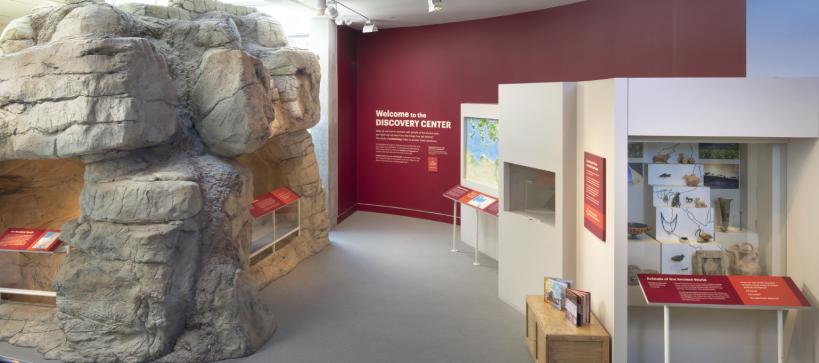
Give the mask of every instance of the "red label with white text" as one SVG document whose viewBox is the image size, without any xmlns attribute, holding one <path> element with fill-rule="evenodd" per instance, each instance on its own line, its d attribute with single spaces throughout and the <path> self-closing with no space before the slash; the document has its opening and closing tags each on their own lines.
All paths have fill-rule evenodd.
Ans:
<svg viewBox="0 0 819 363">
<path fill-rule="evenodd" d="M 605 181 L 606 175 L 606 170 L 605 159 L 599 156 L 586 152 L 584 155 L 584 226 L 602 241 L 606 241 L 606 185 Z"/>
<path fill-rule="evenodd" d="M 659 304 L 723 305 L 754 306 L 806 307 L 811 305 L 788 276 L 732 276 L 710 275 L 682 275 L 640 274 L 638 276 L 641 287 L 648 303 Z"/>
</svg>

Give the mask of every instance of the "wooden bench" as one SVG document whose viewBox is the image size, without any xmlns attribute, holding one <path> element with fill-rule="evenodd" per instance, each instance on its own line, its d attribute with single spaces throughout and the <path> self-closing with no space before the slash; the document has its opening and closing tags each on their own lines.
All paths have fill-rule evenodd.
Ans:
<svg viewBox="0 0 819 363">
<path fill-rule="evenodd" d="M 542 295 L 531 295 L 526 298 L 526 341 L 533 360 L 538 363 L 571 363 L 575 362 L 590 363 L 610 363 L 610 336 L 594 315 L 591 316 L 591 325 L 577 326 L 565 319 L 565 311 L 560 311 L 544 301 Z"/>
</svg>

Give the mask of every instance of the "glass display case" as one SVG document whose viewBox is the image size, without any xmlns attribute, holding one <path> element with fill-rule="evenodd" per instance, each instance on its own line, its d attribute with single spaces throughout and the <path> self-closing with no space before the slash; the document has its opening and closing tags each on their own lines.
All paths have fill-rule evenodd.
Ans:
<svg viewBox="0 0 819 363">
<path fill-rule="evenodd" d="M 251 214 L 253 218 L 252 235 L 250 249 L 250 257 L 252 258 L 264 252 L 277 249 L 279 243 L 292 237 L 297 236 L 300 230 L 300 197 L 287 188 L 279 188 L 270 193 L 257 197 L 253 202 L 251 209 Z"/>
<path fill-rule="evenodd" d="M 555 199 L 556 195 L 555 180 L 555 172 L 537 169 L 510 163 L 505 163 L 508 179 L 505 188 L 508 200 L 507 211 L 521 214 L 548 224 L 555 224 Z"/>
</svg>

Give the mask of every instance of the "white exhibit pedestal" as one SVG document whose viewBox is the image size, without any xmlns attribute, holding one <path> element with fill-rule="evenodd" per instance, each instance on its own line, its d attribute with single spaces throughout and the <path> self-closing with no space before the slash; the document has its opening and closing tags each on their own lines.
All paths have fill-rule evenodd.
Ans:
<svg viewBox="0 0 819 363">
<path fill-rule="evenodd" d="M 477 233 L 475 241 L 473 266 L 480 266 L 481 264 L 479 261 L 480 234 L 479 232 L 481 228 L 482 215 L 487 213 L 481 213 L 477 213 L 476 225 L 475 223 Z M 457 206 L 459 202 L 457 200 L 453 200 L 453 221 L 452 223 L 453 227 L 452 234 L 451 247 L 450 252 L 460 252 L 456 247 L 457 233 L 457 210 L 458 210 Z"/>
<path fill-rule="evenodd" d="M 784 350 L 784 312 L 788 310 L 803 309 L 807 309 L 808 307 L 801 308 L 795 307 L 769 306 L 739 306 L 733 305 L 729 306 L 711 305 L 685 305 L 663 304 L 664 316 L 664 363 L 671 363 L 670 354 L 671 347 L 670 344 L 670 308 L 674 306 L 680 307 L 697 308 L 714 308 L 727 309 L 750 310 L 777 311 L 777 363 L 785 363 Z"/>
</svg>

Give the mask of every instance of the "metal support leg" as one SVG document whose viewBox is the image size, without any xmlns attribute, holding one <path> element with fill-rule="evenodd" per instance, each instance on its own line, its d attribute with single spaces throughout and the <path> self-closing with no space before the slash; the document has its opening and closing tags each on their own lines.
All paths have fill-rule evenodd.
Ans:
<svg viewBox="0 0 819 363">
<path fill-rule="evenodd" d="M 479 248 L 480 230 L 480 226 L 481 214 L 476 209 L 476 236 L 475 243 L 474 256 L 474 260 L 473 265 L 475 266 L 479 266 L 480 264 L 478 261 Z"/>
<path fill-rule="evenodd" d="M 668 305 L 664 305 L 664 363 L 670 363 L 670 310 Z"/>
<path fill-rule="evenodd" d="M 777 359 L 778 363 L 784 363 L 784 310 L 777 310 Z"/>
<path fill-rule="evenodd" d="M 453 201 L 453 212 L 452 233 L 451 252 L 458 252 L 455 245 L 457 236 L 457 201 Z"/>
</svg>

